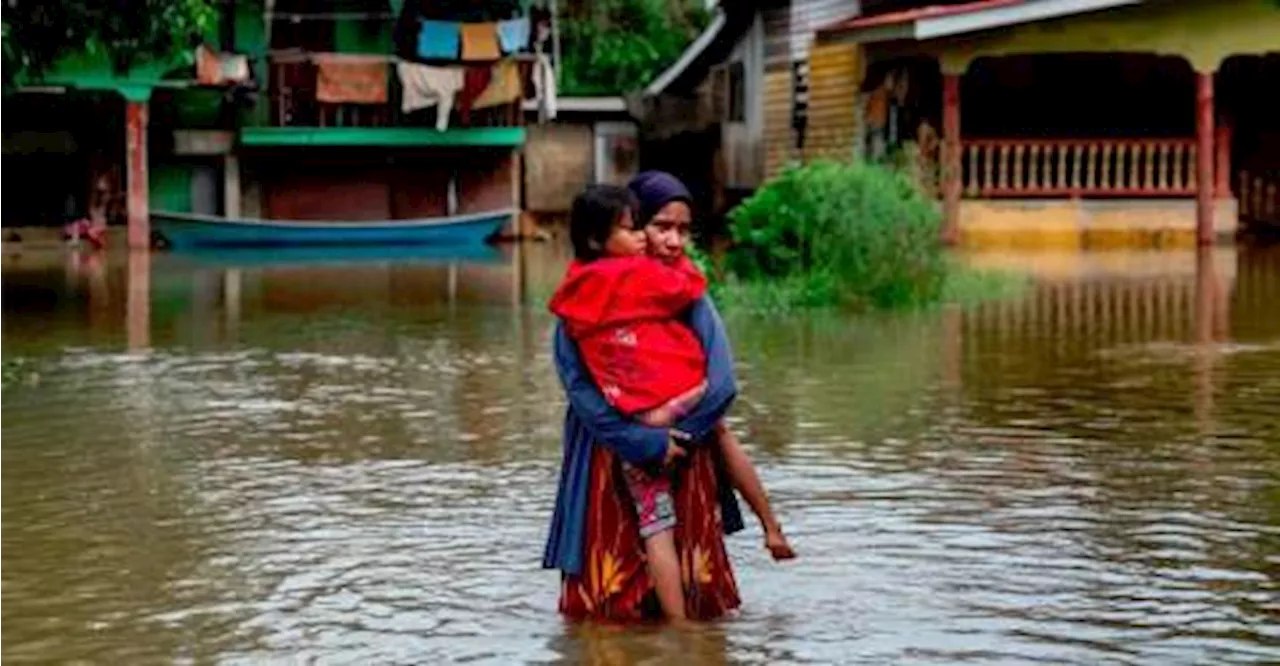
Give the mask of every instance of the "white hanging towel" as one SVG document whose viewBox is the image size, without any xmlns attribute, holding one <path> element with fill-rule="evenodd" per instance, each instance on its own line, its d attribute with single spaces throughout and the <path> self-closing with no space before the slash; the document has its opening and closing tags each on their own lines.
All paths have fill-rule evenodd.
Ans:
<svg viewBox="0 0 1280 666">
<path fill-rule="evenodd" d="M 402 61 L 397 63 L 397 73 L 401 82 L 402 96 L 402 111 L 407 113 L 438 105 L 436 128 L 442 131 L 448 128 L 449 117 L 456 95 L 462 90 L 464 73 L 462 68 L 454 67 L 437 67 Z"/>
<path fill-rule="evenodd" d="M 545 54 L 539 54 L 536 61 L 533 79 L 535 87 L 536 98 L 540 106 L 545 105 L 547 120 L 554 120 L 557 115 L 557 105 L 556 101 L 557 91 L 555 72 L 551 64 L 550 58 Z"/>
</svg>

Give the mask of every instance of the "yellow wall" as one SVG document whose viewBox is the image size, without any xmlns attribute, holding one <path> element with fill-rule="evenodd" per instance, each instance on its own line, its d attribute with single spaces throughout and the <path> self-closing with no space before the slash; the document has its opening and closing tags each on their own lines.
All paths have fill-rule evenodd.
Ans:
<svg viewBox="0 0 1280 666">
<path fill-rule="evenodd" d="M 794 135 L 791 125 L 792 76 L 790 70 L 782 69 L 773 71 L 766 71 L 764 75 L 764 112 L 763 139 L 765 155 L 765 177 L 769 178 L 778 173 L 783 166 L 794 158 Z"/>
<path fill-rule="evenodd" d="M 1105 200 L 1055 199 L 1036 200 L 1020 199 L 963 200 L 960 211 L 960 241 L 963 246 L 982 248 L 991 247 L 1045 248 L 1194 247 L 1196 240 L 1196 203 L 1194 199 L 1127 199 Z M 1231 238 L 1237 229 L 1237 212 L 1235 199 L 1217 199 L 1215 203 L 1215 233 L 1221 237 Z"/>
<path fill-rule="evenodd" d="M 1223 60 L 1233 55 L 1255 55 L 1280 51 L 1280 7 L 1272 0 L 1182 0 L 1177 2 L 1144 3 L 1140 5 L 1027 24 L 1008 29 L 991 31 L 979 37 L 943 40 L 930 50 L 938 56 L 946 72 L 962 72 L 974 59 L 1019 54 L 1081 52 L 1136 52 L 1185 57 L 1199 72 L 1217 71 Z"/>
<path fill-rule="evenodd" d="M 810 92 L 804 154 L 806 160 L 821 158 L 851 160 L 854 155 L 855 138 L 857 131 L 857 92 L 862 78 L 858 46 L 851 44 L 814 44 L 810 56 Z"/>
</svg>

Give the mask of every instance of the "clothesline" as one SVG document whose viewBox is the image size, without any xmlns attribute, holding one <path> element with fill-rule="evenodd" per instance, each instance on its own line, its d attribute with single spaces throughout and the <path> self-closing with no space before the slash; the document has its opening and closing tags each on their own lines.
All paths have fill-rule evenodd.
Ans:
<svg viewBox="0 0 1280 666">
<path fill-rule="evenodd" d="M 268 20 L 289 20 L 293 21 L 316 20 L 394 20 L 398 18 L 397 14 L 393 12 L 277 12 L 269 11 L 263 13 Z M 514 18 L 528 18 L 524 16 L 518 16 Z"/>
<path fill-rule="evenodd" d="M 291 12 L 264 12 L 268 20 L 286 20 L 297 22 L 308 20 L 393 20 L 397 18 L 396 14 L 389 12 L 309 12 L 305 13 Z"/>
<path fill-rule="evenodd" d="M 390 64 L 395 64 L 401 62 L 416 63 L 417 61 L 402 58 L 392 54 L 360 54 L 329 52 L 304 51 L 297 49 L 270 50 L 266 54 L 270 62 L 278 64 L 287 64 L 313 62 L 317 59 L 331 58 L 335 56 L 370 61 L 381 61 Z M 507 55 L 502 60 L 533 62 L 537 62 L 537 53 L 522 53 Z"/>
</svg>

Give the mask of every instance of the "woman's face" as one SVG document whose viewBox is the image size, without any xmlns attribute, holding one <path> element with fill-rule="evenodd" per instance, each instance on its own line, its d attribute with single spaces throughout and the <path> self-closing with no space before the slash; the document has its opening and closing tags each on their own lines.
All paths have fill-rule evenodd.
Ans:
<svg viewBox="0 0 1280 666">
<path fill-rule="evenodd" d="M 653 217 L 644 229 L 648 242 L 649 255 L 664 261 L 673 261 L 683 256 L 685 244 L 690 239 L 692 223 L 692 211 L 687 203 L 680 201 L 673 201 L 662 207 Z"/>
</svg>

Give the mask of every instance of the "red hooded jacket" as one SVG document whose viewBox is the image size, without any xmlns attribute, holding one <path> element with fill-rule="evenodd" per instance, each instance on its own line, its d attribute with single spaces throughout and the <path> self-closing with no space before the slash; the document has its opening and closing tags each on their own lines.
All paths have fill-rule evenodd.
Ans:
<svg viewBox="0 0 1280 666">
<path fill-rule="evenodd" d="M 656 408 L 700 385 L 706 378 L 706 357 L 699 339 L 678 317 L 706 292 L 706 279 L 686 257 L 673 266 L 648 257 L 610 257 L 587 262 L 573 262 L 549 304 L 550 310 L 563 320 L 568 335 L 578 343 L 583 360 L 609 403 L 624 413 L 630 415 Z"/>
</svg>

